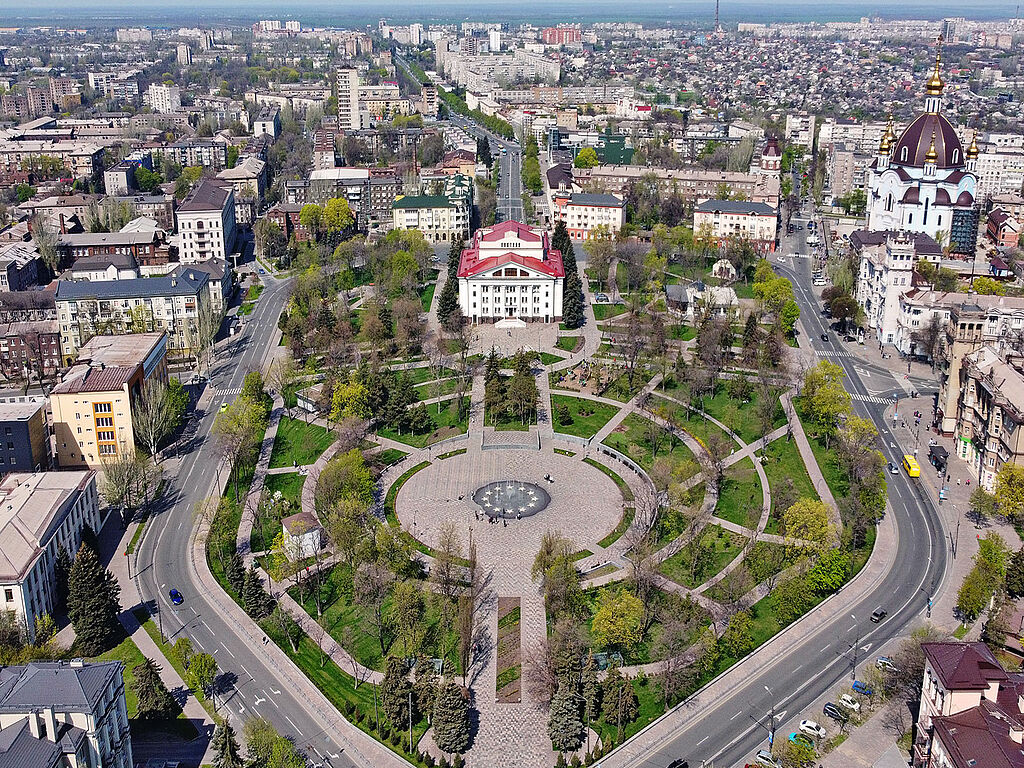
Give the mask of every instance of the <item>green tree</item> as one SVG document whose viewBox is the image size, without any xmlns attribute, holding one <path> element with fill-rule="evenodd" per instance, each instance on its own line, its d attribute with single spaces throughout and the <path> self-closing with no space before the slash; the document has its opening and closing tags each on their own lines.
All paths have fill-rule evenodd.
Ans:
<svg viewBox="0 0 1024 768">
<path fill-rule="evenodd" d="M 740 659 L 747 655 L 754 647 L 754 641 L 752 633 L 752 622 L 750 613 L 746 611 L 739 611 L 731 617 L 720 640 L 722 649 L 726 655 L 734 659 Z"/>
<path fill-rule="evenodd" d="M 332 405 L 330 417 L 332 422 L 339 423 L 345 418 L 354 418 L 364 420 L 371 416 L 368 401 L 368 392 L 365 386 L 352 377 L 346 382 L 335 387 L 332 398 Z"/>
<path fill-rule="evenodd" d="M 144 167 L 140 166 L 135 169 L 135 184 L 142 192 L 151 192 L 164 181 L 161 175 Z"/>
<path fill-rule="evenodd" d="M 827 541 L 831 535 L 829 520 L 828 507 L 824 502 L 814 499 L 804 498 L 797 501 L 783 513 L 783 520 L 787 537 L 817 542 Z"/>
<path fill-rule="evenodd" d="M 1007 592 L 1011 598 L 1016 599 L 1024 595 L 1024 548 L 1011 555 L 1007 563 L 1005 585 Z"/>
<path fill-rule="evenodd" d="M 584 169 L 596 167 L 600 163 L 595 149 L 589 146 L 585 146 L 580 149 L 574 161 L 574 167 Z"/>
<path fill-rule="evenodd" d="M 307 230 L 314 239 L 318 239 L 320 233 L 323 225 L 323 208 L 313 203 L 306 203 L 300 210 L 299 220 L 301 225 Z"/>
<path fill-rule="evenodd" d="M 995 295 L 1002 296 L 1006 295 L 1006 289 L 1004 284 L 990 277 L 984 276 L 974 278 L 972 285 L 975 291 L 981 295 Z"/>
<path fill-rule="evenodd" d="M 448 327 L 452 326 L 452 317 L 456 315 L 460 315 L 460 306 L 456 281 L 449 278 L 445 283 L 438 300 L 438 307 L 437 312 L 439 320 L 443 326 Z"/>
<path fill-rule="evenodd" d="M 987 606 L 992 594 L 992 589 L 987 576 L 982 569 L 975 567 L 966 576 L 958 592 L 956 606 L 956 610 L 964 624 L 973 623 Z"/>
<path fill-rule="evenodd" d="M 112 574 L 103 568 L 95 550 L 83 543 L 74 560 L 69 576 L 68 613 L 75 631 L 77 649 L 84 656 L 96 656 L 110 648 L 122 631 L 118 619 L 121 609 L 119 602 L 120 588 Z"/>
<path fill-rule="evenodd" d="M 245 571 L 242 556 L 236 552 L 231 555 L 225 570 L 225 577 L 234 592 L 235 596 L 241 596 L 243 589 L 245 578 Z"/>
<path fill-rule="evenodd" d="M 1024 515 L 1024 468 L 1015 464 L 1007 463 L 1000 468 L 996 478 L 995 497 L 1002 514 L 1014 521 L 1019 521 Z"/>
<path fill-rule="evenodd" d="M 584 316 L 582 285 L 579 275 L 574 273 L 567 276 L 564 284 L 563 307 L 563 321 L 567 328 L 574 329 L 579 328 L 584 324 L 585 314 Z"/>
<path fill-rule="evenodd" d="M 380 686 L 381 705 L 388 719 L 394 727 L 401 729 L 406 728 L 409 720 L 409 695 L 413 690 L 407 674 L 408 670 L 403 659 L 395 657 L 388 657 L 385 675 Z M 413 713 L 413 721 L 417 715 Z"/>
<path fill-rule="evenodd" d="M 635 720 L 639 711 L 639 701 L 631 681 L 623 676 L 617 667 L 612 667 L 608 672 L 602 686 L 602 707 L 605 723 L 618 726 L 621 736 L 621 726 Z"/>
<path fill-rule="evenodd" d="M 231 725 L 225 719 L 216 728 L 211 745 L 213 752 L 213 768 L 243 768 L 244 763 L 240 757 L 235 733 Z"/>
<path fill-rule="evenodd" d="M 137 697 L 137 718 L 142 719 L 153 719 L 168 720 L 176 718 L 181 713 L 182 708 L 168 690 L 160 676 L 160 667 L 151 659 L 145 658 L 143 662 L 133 667 L 133 681 L 131 686 Z"/>
<path fill-rule="evenodd" d="M 837 428 L 839 415 L 850 413 L 851 395 L 842 387 L 845 376 L 842 366 L 822 359 L 816 366 L 806 372 L 801 397 L 805 413 L 816 423 L 826 438 L 826 444 Z"/>
<path fill-rule="evenodd" d="M 781 330 L 787 335 L 791 335 L 794 333 L 796 321 L 800 318 L 800 310 L 795 300 L 789 299 L 783 305 L 780 311 L 779 316 Z"/>
<path fill-rule="evenodd" d="M 808 572 L 806 577 L 808 585 L 819 594 L 828 594 L 839 589 L 845 580 L 849 569 L 849 555 L 841 549 L 833 548 L 821 553 L 812 567 Z"/>
<path fill-rule="evenodd" d="M 199 691 L 206 697 L 210 696 L 218 674 L 218 668 L 216 660 L 210 653 L 198 653 L 191 656 L 186 673 L 187 681 L 192 688 Z"/>
<path fill-rule="evenodd" d="M 349 228 L 354 222 L 354 216 L 346 199 L 342 197 L 336 197 L 327 201 L 322 212 L 322 225 L 328 234 L 337 235 Z"/>
<path fill-rule="evenodd" d="M 272 609 L 271 600 L 264 588 L 260 577 L 254 567 L 250 568 L 245 575 L 242 592 L 242 598 L 244 609 L 249 616 L 258 621 L 266 617 Z"/>
<path fill-rule="evenodd" d="M 548 733 L 553 747 L 558 752 L 572 752 L 580 748 L 583 742 L 584 732 L 584 724 L 580 715 L 580 700 L 567 680 L 561 680 L 551 701 L 549 711 Z"/>
<path fill-rule="evenodd" d="M 592 627 L 592 633 L 601 647 L 614 646 L 630 651 L 640 643 L 643 636 L 645 611 L 643 601 L 623 588 L 613 595 L 603 594 L 597 611 L 594 616 Z"/>
<path fill-rule="evenodd" d="M 468 703 L 462 689 L 455 682 L 447 681 L 439 687 L 431 721 L 435 742 L 442 751 L 448 753 L 463 753 L 468 749 L 470 742 L 470 728 Z"/>
</svg>

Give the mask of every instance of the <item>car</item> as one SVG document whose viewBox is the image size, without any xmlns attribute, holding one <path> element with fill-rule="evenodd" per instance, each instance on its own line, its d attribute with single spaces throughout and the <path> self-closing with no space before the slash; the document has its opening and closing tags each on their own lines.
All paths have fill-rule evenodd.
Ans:
<svg viewBox="0 0 1024 768">
<path fill-rule="evenodd" d="M 258 273 L 261 275 L 265 275 L 266 273 L 264 269 L 262 268 L 258 268 Z"/>
<path fill-rule="evenodd" d="M 801 732 L 819 738 L 825 738 L 826 732 L 824 728 L 815 721 L 806 719 L 800 722 L 798 727 Z"/>
<path fill-rule="evenodd" d="M 809 737 L 802 733 L 794 732 L 790 734 L 788 738 L 791 743 L 803 745 L 810 748 L 814 748 L 814 743 Z"/>
<path fill-rule="evenodd" d="M 225 403 L 222 403 L 219 410 L 222 413 L 228 410 L 229 406 L 228 402 L 223 402 Z"/>
<path fill-rule="evenodd" d="M 885 656 L 876 657 L 876 667 L 887 672 L 898 672 L 899 670 L 891 658 Z"/>
<path fill-rule="evenodd" d="M 796 228 L 798 230 L 802 230 L 805 228 L 801 225 L 797 225 Z"/>
<path fill-rule="evenodd" d="M 689 768 L 689 764 L 688 761 L 681 759 L 674 759 L 666 768 Z"/>
<path fill-rule="evenodd" d="M 848 721 L 849 717 L 847 714 L 837 707 L 837 705 L 831 702 L 827 702 L 823 708 L 823 714 L 840 723 L 844 723 Z"/>
<path fill-rule="evenodd" d="M 775 760 L 770 751 L 762 749 L 756 754 L 755 759 L 756 764 L 765 768 L 781 768 L 780 764 Z"/>
<path fill-rule="evenodd" d="M 892 462 L 888 462 L 888 469 L 891 474 L 900 474 L 900 469 L 896 464 Z"/>
<path fill-rule="evenodd" d="M 430 261 L 433 263 L 437 263 L 440 261 L 440 257 L 436 254 L 434 254 L 430 257 Z"/>
<path fill-rule="evenodd" d="M 864 696 L 872 696 L 874 692 L 872 688 L 867 684 L 859 680 L 855 680 L 852 685 L 852 688 L 854 692 Z"/>
<path fill-rule="evenodd" d="M 184 599 L 180 592 L 177 589 L 173 588 L 169 592 L 169 596 L 171 601 L 175 606 L 179 606 L 183 604 Z"/>
<path fill-rule="evenodd" d="M 785 263 L 785 261 L 784 257 L 780 256 L 777 257 L 777 262 L 780 263 Z"/>
<path fill-rule="evenodd" d="M 827 333 L 822 333 L 821 332 L 820 337 L 823 342 L 829 342 L 829 337 Z"/>
<path fill-rule="evenodd" d="M 839 705 L 854 712 L 859 712 L 860 708 L 860 703 L 849 694 L 843 694 L 839 695 L 838 702 Z"/>
<path fill-rule="evenodd" d="M 207 378 L 199 374 L 196 374 L 192 377 L 191 382 L 193 384 L 201 384 L 206 382 Z"/>
<path fill-rule="evenodd" d="M 887 615 L 887 610 L 880 607 L 875 609 L 872 613 L 870 617 L 871 622 L 876 623 L 880 623 Z"/>
</svg>

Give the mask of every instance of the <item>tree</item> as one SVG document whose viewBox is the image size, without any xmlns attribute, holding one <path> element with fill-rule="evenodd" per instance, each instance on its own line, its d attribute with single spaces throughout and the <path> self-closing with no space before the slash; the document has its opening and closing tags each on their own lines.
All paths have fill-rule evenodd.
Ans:
<svg viewBox="0 0 1024 768">
<path fill-rule="evenodd" d="M 787 537 L 817 542 L 826 542 L 831 536 L 828 508 L 824 502 L 815 499 L 805 498 L 796 502 L 783 513 L 783 520 Z"/>
<path fill-rule="evenodd" d="M 134 678 L 131 686 L 137 697 L 137 718 L 142 719 L 157 719 L 168 720 L 176 718 L 183 710 L 168 690 L 160 676 L 160 667 L 151 659 L 145 658 L 143 662 L 132 668 Z"/>
<path fill-rule="evenodd" d="M 155 461 L 159 463 L 158 447 L 165 437 L 170 434 L 175 425 L 175 414 L 168 386 L 154 376 L 143 383 L 140 394 L 134 398 L 132 406 L 132 424 L 137 440 Z"/>
<path fill-rule="evenodd" d="M 408 670 L 403 659 L 395 657 L 388 657 L 385 674 L 380 686 L 381 705 L 388 719 L 394 727 L 405 728 L 409 720 L 410 715 L 409 704 L 409 695 L 412 691 L 412 686 L 408 678 Z M 416 719 L 415 712 L 412 719 Z"/>
<path fill-rule="evenodd" d="M 218 667 L 215 658 L 209 653 L 198 653 L 191 656 L 186 671 L 186 680 L 192 688 L 201 692 L 203 696 L 209 697 L 218 673 Z"/>
<path fill-rule="evenodd" d="M 593 619 L 592 631 L 597 642 L 603 647 L 614 646 L 630 651 L 642 640 L 644 628 L 644 606 L 641 600 L 623 588 L 613 596 L 606 594 L 602 596 L 599 607 Z"/>
<path fill-rule="evenodd" d="M 994 295 L 1003 296 L 1007 293 L 1004 284 L 990 277 L 984 276 L 974 278 L 972 285 L 975 291 L 980 295 Z"/>
<path fill-rule="evenodd" d="M 958 592 L 956 606 L 956 610 L 965 624 L 973 623 L 987 606 L 992 593 L 992 588 L 988 581 L 988 577 L 983 570 L 975 567 L 966 576 Z"/>
<path fill-rule="evenodd" d="M 113 507 L 120 507 L 123 511 L 125 519 L 129 519 L 132 512 L 140 506 L 148 497 L 149 489 L 153 476 L 152 469 L 140 455 L 134 446 L 129 446 L 112 457 L 102 459 L 103 473 L 102 495 L 104 500 Z"/>
<path fill-rule="evenodd" d="M 781 329 L 786 335 L 792 335 L 795 329 L 795 325 L 800 316 L 800 310 L 795 300 L 789 299 L 783 305 L 780 311 L 779 317 Z"/>
<path fill-rule="evenodd" d="M 584 735 L 583 731 L 584 725 L 580 716 L 580 700 L 567 681 L 562 680 L 551 701 L 549 713 L 548 733 L 554 749 L 559 752 L 571 752 L 577 750 L 582 745 Z"/>
<path fill-rule="evenodd" d="M 842 387 L 845 374 L 842 366 L 822 359 L 816 366 L 808 370 L 804 378 L 801 400 L 805 412 L 819 427 L 826 437 L 826 442 L 836 429 L 840 414 L 850 413 L 851 395 Z"/>
<path fill-rule="evenodd" d="M 249 616 L 258 621 L 266 617 L 271 611 L 271 600 L 264 588 L 260 577 L 253 566 L 245 574 L 241 596 L 244 609 Z"/>
<path fill-rule="evenodd" d="M 60 267 L 60 261 L 57 246 L 58 233 L 42 215 L 37 213 L 31 220 L 31 227 L 32 239 L 39 251 L 40 256 L 50 275 L 55 275 Z"/>
<path fill-rule="evenodd" d="M 608 672 L 602 687 L 602 705 L 605 722 L 609 724 L 615 724 L 621 737 L 621 727 L 635 719 L 639 710 L 638 698 L 631 682 L 623 676 L 617 667 L 612 667 Z"/>
<path fill-rule="evenodd" d="M 213 768 L 243 768 L 244 763 L 239 755 L 239 750 L 234 730 L 230 724 L 225 719 L 216 728 L 211 745 L 213 752 Z"/>
<path fill-rule="evenodd" d="M 112 574 L 103 568 L 94 549 L 83 543 L 74 560 L 69 576 L 68 613 L 75 630 L 77 648 L 84 656 L 95 656 L 109 649 L 122 630 L 118 620 L 121 609 L 119 601 L 120 587 Z"/>
<path fill-rule="evenodd" d="M 985 521 L 996 516 L 998 512 L 998 503 L 995 495 L 978 486 L 971 494 L 969 501 L 969 516 L 974 519 L 976 526 L 984 525 Z"/>
<path fill-rule="evenodd" d="M 242 465 L 252 460 L 261 441 L 266 427 L 265 407 L 240 396 L 224 411 L 218 414 L 214 422 L 213 433 L 217 440 L 220 451 L 229 462 L 234 483 L 234 495 L 237 503 L 239 496 L 238 480 L 242 470 Z"/>
<path fill-rule="evenodd" d="M 438 690 L 431 721 L 435 742 L 442 751 L 448 753 L 463 753 L 468 749 L 470 742 L 470 728 L 468 703 L 462 689 L 452 681 L 443 682 Z"/>
<path fill-rule="evenodd" d="M 848 553 L 838 548 L 832 548 L 821 553 L 812 567 L 807 574 L 807 582 L 810 587 L 820 594 L 828 594 L 837 590 L 841 587 L 847 576 L 850 564 Z"/>
<path fill-rule="evenodd" d="M 1010 557 L 1007 564 L 1005 581 L 1005 585 L 1007 592 L 1011 598 L 1016 599 L 1024 595 L 1024 547 Z"/>
<path fill-rule="evenodd" d="M 354 216 L 347 201 L 344 197 L 336 197 L 327 201 L 322 212 L 322 225 L 327 233 L 333 235 L 339 235 L 354 223 Z"/>
<path fill-rule="evenodd" d="M 600 162 L 595 149 L 589 146 L 585 146 L 580 149 L 574 161 L 574 167 L 583 169 L 596 167 Z"/>
<path fill-rule="evenodd" d="M 996 478 L 995 496 L 1002 514 L 1014 521 L 1019 521 L 1024 515 L 1024 467 L 1009 463 L 1005 463 L 1000 469 Z"/>
<path fill-rule="evenodd" d="M 739 611 L 731 617 L 720 640 L 722 649 L 726 655 L 734 659 L 740 659 L 747 655 L 754 647 L 754 641 L 752 633 L 752 622 L 750 613 L 746 611 Z"/>
<path fill-rule="evenodd" d="M 302 206 L 299 217 L 300 223 L 311 235 L 316 241 L 319 237 L 323 223 L 323 210 L 320 206 L 313 203 L 308 203 Z"/>
</svg>

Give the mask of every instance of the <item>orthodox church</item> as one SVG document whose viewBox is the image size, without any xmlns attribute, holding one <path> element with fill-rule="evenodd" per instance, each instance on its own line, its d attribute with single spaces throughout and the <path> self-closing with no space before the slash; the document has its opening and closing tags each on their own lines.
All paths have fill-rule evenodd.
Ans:
<svg viewBox="0 0 1024 768">
<path fill-rule="evenodd" d="M 868 213 L 868 229 L 875 232 L 884 230 L 918 232 L 933 236 L 941 245 L 949 244 L 952 253 L 974 254 L 978 223 L 978 213 L 975 207 L 977 177 L 975 173 L 979 151 L 975 138 L 965 151 L 954 127 L 940 110 L 944 85 L 941 74 L 941 48 L 936 54 L 935 67 L 926 85 L 925 111 L 917 116 L 897 139 L 891 121 L 880 142 L 876 158 L 870 167 Z"/>
</svg>

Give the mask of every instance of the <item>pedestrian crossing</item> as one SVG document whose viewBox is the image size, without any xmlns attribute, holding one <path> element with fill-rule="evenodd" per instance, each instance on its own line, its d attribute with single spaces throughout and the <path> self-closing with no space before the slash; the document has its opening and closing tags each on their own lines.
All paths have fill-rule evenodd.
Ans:
<svg viewBox="0 0 1024 768">
<path fill-rule="evenodd" d="M 852 353 L 847 351 L 837 350 L 815 350 L 815 353 L 820 356 L 834 358 L 853 358 L 857 356 Z"/>
<path fill-rule="evenodd" d="M 226 397 L 231 397 L 239 395 L 241 392 L 241 387 L 232 388 L 223 390 L 219 390 L 220 394 Z"/>
<path fill-rule="evenodd" d="M 883 405 L 888 405 L 896 402 L 895 398 L 887 398 L 874 396 L 862 395 L 855 393 L 851 394 L 851 398 L 856 401 L 864 402 Z"/>
</svg>

